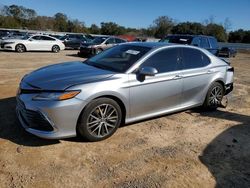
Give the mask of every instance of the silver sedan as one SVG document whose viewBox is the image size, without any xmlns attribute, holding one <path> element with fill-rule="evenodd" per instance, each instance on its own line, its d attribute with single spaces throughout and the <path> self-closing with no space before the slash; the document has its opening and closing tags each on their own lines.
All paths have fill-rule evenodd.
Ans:
<svg viewBox="0 0 250 188">
<path fill-rule="evenodd" d="M 113 134 L 121 124 L 129 123 L 195 107 L 200 106 L 210 109 L 215 109 L 220 106 L 223 97 L 233 90 L 233 79 L 234 69 L 229 64 L 213 55 L 206 50 L 195 47 L 183 45 L 174 45 L 159 43 L 125 43 L 107 50 L 83 62 L 70 62 L 48 66 L 37 70 L 27 75 L 22 79 L 17 96 L 17 114 L 20 121 L 24 128 L 29 132 L 40 137 L 54 139 L 69 137 L 80 135 L 90 141 L 98 141 L 107 138 Z"/>
</svg>

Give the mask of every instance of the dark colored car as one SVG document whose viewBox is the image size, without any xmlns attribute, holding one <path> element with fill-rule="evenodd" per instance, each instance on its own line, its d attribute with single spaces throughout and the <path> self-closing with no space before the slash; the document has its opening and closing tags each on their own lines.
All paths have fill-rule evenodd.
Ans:
<svg viewBox="0 0 250 188">
<path fill-rule="evenodd" d="M 182 35 L 176 34 L 174 35 L 169 35 L 159 41 L 160 42 L 173 43 L 180 44 L 184 44 L 191 45 L 203 48 L 211 52 L 212 54 L 217 55 L 218 55 L 219 49 L 218 43 L 216 38 L 212 36 L 198 35 Z"/>
<path fill-rule="evenodd" d="M 29 34 L 26 32 L 12 31 L 9 32 L 1 32 L 0 35 L 0 39 L 4 40 L 7 39 L 16 39 L 16 38 L 18 39 L 23 37 Z"/>
<path fill-rule="evenodd" d="M 81 43 L 85 43 L 89 42 L 93 39 L 90 35 L 76 34 L 68 34 L 60 38 L 61 42 L 62 40 L 66 48 L 68 48 L 79 49 L 81 44 Z"/>
<path fill-rule="evenodd" d="M 219 50 L 218 55 L 220 57 L 226 57 L 230 58 L 231 57 L 235 57 L 237 53 L 236 49 L 235 49 L 231 47 L 223 47 Z"/>
<path fill-rule="evenodd" d="M 80 47 L 80 51 L 78 53 L 79 56 L 91 56 L 99 53 L 118 44 L 128 42 L 125 40 L 120 38 L 114 37 L 109 37 L 105 36 L 107 37 L 97 37 L 89 43 L 82 43 Z"/>
</svg>

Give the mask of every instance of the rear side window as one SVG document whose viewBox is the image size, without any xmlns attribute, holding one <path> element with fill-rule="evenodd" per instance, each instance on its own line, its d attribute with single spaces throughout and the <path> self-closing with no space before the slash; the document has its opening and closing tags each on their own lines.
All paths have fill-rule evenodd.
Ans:
<svg viewBox="0 0 250 188">
<path fill-rule="evenodd" d="M 212 38 L 209 38 L 210 45 L 211 45 L 213 49 L 218 49 L 218 43 L 216 39 L 211 37 Z"/>
<path fill-rule="evenodd" d="M 210 64 L 210 60 L 204 53 L 197 49 L 186 48 L 182 48 L 182 52 L 183 56 L 184 66 L 183 64 L 184 69 L 188 69 L 199 68 L 204 67 Z"/>
<path fill-rule="evenodd" d="M 201 42 L 200 37 L 194 37 L 192 43 L 192 45 L 200 47 L 201 44 L 199 43 Z"/>
<path fill-rule="evenodd" d="M 209 43 L 206 37 L 201 37 L 201 47 L 207 49 L 211 48 L 210 47 Z"/>
<path fill-rule="evenodd" d="M 55 39 L 45 36 L 41 36 L 40 40 L 53 41 L 55 41 Z"/>
<path fill-rule="evenodd" d="M 158 71 L 158 73 L 163 73 L 172 71 L 176 71 L 178 68 L 179 52 L 179 48 L 174 48 L 170 49 L 165 49 L 160 51 L 153 55 L 143 63 L 141 67 L 153 67 L 157 69 Z"/>
<path fill-rule="evenodd" d="M 116 38 L 115 39 L 116 43 L 124 43 L 126 41 Z"/>
</svg>

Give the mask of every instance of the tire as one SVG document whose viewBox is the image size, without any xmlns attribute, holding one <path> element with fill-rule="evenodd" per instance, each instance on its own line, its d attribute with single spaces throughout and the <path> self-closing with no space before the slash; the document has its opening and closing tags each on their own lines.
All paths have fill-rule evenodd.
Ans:
<svg viewBox="0 0 250 188">
<path fill-rule="evenodd" d="M 222 85 L 223 84 L 217 83 L 219 82 L 214 82 L 210 87 L 207 93 L 206 98 L 204 102 L 203 107 L 205 107 L 207 109 L 212 110 L 216 110 L 220 105 L 221 107 L 221 102 L 223 98 L 224 94 L 224 89 Z"/>
<path fill-rule="evenodd" d="M 15 51 L 19 53 L 22 53 L 26 51 L 26 47 L 22 44 L 17 44 L 15 47 Z"/>
<path fill-rule="evenodd" d="M 90 102 L 83 111 L 80 116 L 79 119 L 77 127 L 77 133 L 79 133 L 82 137 L 88 141 L 94 142 L 95 141 L 100 141 L 105 139 L 113 135 L 120 125 L 121 123 L 122 118 L 122 114 L 121 109 L 117 102 L 111 99 L 107 98 L 99 98 Z"/>
<path fill-rule="evenodd" d="M 96 54 L 98 54 L 102 52 L 104 50 L 100 49 L 96 49 L 95 55 Z"/>
<path fill-rule="evenodd" d="M 52 48 L 52 52 L 57 53 L 60 51 L 60 47 L 57 45 L 53 45 Z"/>
</svg>

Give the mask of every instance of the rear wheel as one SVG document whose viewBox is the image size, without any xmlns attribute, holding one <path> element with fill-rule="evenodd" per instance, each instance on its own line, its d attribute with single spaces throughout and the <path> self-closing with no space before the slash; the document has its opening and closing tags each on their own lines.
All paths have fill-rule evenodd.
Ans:
<svg viewBox="0 0 250 188">
<path fill-rule="evenodd" d="M 205 102 L 204 102 L 203 106 L 208 109 L 215 110 L 220 106 L 221 106 L 221 102 L 223 98 L 224 94 L 224 89 L 222 85 L 223 84 L 221 84 L 217 82 L 216 82 L 214 83 L 210 86 L 210 87 L 206 96 Z"/>
<path fill-rule="evenodd" d="M 25 46 L 22 44 L 17 44 L 15 48 L 15 51 L 21 53 L 25 52 L 26 50 Z"/>
<path fill-rule="evenodd" d="M 99 141 L 107 138 L 111 136 L 117 129 L 120 125 L 121 124 L 122 114 L 120 106 L 114 100 L 107 98 L 100 98 L 94 100 L 88 104 L 82 114 L 81 114 L 77 128 L 78 133 L 83 137 L 89 141 Z"/>
<path fill-rule="evenodd" d="M 58 45 L 54 45 L 53 47 L 52 45 L 52 52 L 57 53 L 60 51 L 60 47 Z"/>
</svg>

